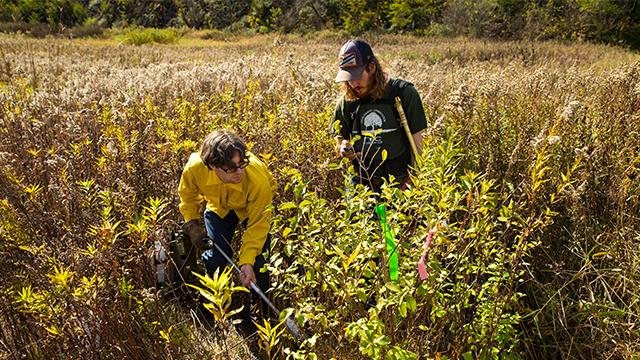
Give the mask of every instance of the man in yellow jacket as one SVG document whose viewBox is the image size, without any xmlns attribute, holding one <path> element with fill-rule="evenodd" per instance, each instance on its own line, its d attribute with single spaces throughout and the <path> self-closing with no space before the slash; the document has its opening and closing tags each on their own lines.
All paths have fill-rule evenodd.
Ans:
<svg viewBox="0 0 640 360">
<path fill-rule="evenodd" d="M 269 277 L 267 272 L 259 272 L 266 262 L 265 256 L 270 249 L 270 228 L 272 199 L 276 189 L 276 183 L 266 165 L 254 155 L 246 150 L 246 145 L 234 133 L 224 130 L 211 132 L 204 140 L 199 153 L 193 153 L 184 167 L 179 185 L 180 209 L 185 221 L 184 230 L 195 247 L 202 250 L 207 236 L 212 240 L 232 258 L 231 240 L 238 224 L 242 222 L 245 228 L 239 252 L 240 282 L 247 288 L 252 281 L 264 292 L 269 288 Z M 208 274 L 212 275 L 217 269 L 228 265 L 224 257 L 216 249 L 208 249 L 201 255 Z M 206 201 L 203 226 L 199 215 L 200 205 Z"/>
</svg>

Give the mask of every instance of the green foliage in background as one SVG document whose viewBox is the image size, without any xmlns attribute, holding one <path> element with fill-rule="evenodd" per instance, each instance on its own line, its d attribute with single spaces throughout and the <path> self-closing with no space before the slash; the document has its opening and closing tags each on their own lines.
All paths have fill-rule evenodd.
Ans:
<svg viewBox="0 0 640 360">
<path fill-rule="evenodd" d="M 82 1 L 72 0 L 52 0 L 48 1 L 26 0 L 2 0 L 0 3 L 0 21 L 6 22 L 11 21 L 20 21 L 30 23 L 46 23 L 52 25 L 59 25 L 70 26 L 83 23 L 87 17 L 87 11 L 85 6 Z"/>
<path fill-rule="evenodd" d="M 176 0 L 176 4 L 178 9 L 178 17 L 181 21 L 185 25 L 191 28 L 200 28 L 219 29 L 227 27 L 240 20 L 248 12 L 251 0 Z"/>
<path fill-rule="evenodd" d="M 17 0 L 0 0 L 0 22 L 36 24 L 41 23 L 58 26 L 48 32 L 62 31 L 61 26 L 68 27 L 84 25 L 86 21 L 106 27 L 150 27 L 159 28 L 183 26 L 194 29 L 213 29 L 250 30 L 258 33 L 277 32 L 308 32 L 327 29 L 344 30 L 352 34 L 367 32 L 410 32 L 422 35 L 461 35 L 485 38 L 516 39 L 555 39 L 586 40 L 640 47 L 640 4 L 636 1 L 592 0 L 521 1 L 511 0 L 346 0 L 342 1 L 332 0 L 313 1 L 301 0 L 182 0 L 142 1 L 122 0 L 92 1 L 62 0 L 49 1 Z M 24 25 L 4 26 L 4 31 L 30 29 Z"/>
<path fill-rule="evenodd" d="M 394 0 L 389 6 L 388 15 L 389 13 L 390 30 L 408 30 L 427 29 L 438 20 L 446 3 L 444 0 Z"/>
</svg>

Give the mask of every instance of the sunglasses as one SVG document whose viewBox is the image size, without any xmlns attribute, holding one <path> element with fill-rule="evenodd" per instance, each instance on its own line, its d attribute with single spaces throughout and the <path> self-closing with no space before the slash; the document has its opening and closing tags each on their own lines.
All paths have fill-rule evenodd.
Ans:
<svg viewBox="0 0 640 360">
<path fill-rule="evenodd" d="M 237 171 L 239 169 L 243 169 L 245 168 L 250 164 L 249 157 L 245 157 L 245 158 L 241 160 L 239 164 L 235 165 L 235 164 L 230 167 L 224 168 L 226 167 L 218 167 L 222 170 L 227 173 L 233 173 Z"/>
</svg>

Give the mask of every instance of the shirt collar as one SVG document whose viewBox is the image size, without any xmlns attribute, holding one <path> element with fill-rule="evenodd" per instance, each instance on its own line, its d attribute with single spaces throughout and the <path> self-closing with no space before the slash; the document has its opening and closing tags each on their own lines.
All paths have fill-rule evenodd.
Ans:
<svg viewBox="0 0 640 360">
<path fill-rule="evenodd" d="M 208 174 L 207 178 L 206 185 L 222 185 L 226 186 L 231 189 L 238 191 L 242 191 L 244 182 L 247 181 L 247 173 L 245 168 L 245 173 L 241 182 L 236 184 L 234 183 L 224 183 L 217 174 L 216 170 L 208 170 Z"/>
<path fill-rule="evenodd" d="M 207 177 L 206 185 L 218 185 L 223 183 L 222 181 L 217 174 L 215 170 L 206 169 L 208 170 Z"/>
</svg>

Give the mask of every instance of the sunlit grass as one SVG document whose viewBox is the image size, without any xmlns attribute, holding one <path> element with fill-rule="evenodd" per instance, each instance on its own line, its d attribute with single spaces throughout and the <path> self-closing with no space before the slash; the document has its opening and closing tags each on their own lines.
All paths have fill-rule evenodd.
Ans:
<svg viewBox="0 0 640 360">
<path fill-rule="evenodd" d="M 333 157 L 332 142 L 327 132 L 337 92 L 335 77 L 337 51 L 348 35 L 328 32 L 312 35 L 247 35 L 183 31 L 171 44 L 127 45 L 116 39 L 126 30 L 113 30 L 103 38 L 67 39 L 38 39 L 0 34 L 0 210 L 0 265 L 7 274 L 0 323 L 14 326 L 5 336 L 19 349 L 41 339 L 33 353 L 48 358 L 75 348 L 72 358 L 100 352 L 106 357 L 196 358 L 225 351 L 223 339 L 237 339 L 234 331 L 220 330 L 210 340 L 189 311 L 197 307 L 197 298 L 180 299 L 156 293 L 147 251 L 178 225 L 176 189 L 181 167 L 206 133 L 221 126 L 236 130 L 268 164 L 280 185 L 275 200 L 273 270 L 276 289 L 270 293 L 282 307 L 289 307 L 315 336 L 315 349 L 321 357 L 349 358 L 362 346 L 362 353 L 480 356 L 483 351 L 516 352 L 526 357 L 631 357 L 639 339 L 637 294 L 639 210 L 640 55 L 621 48 L 591 44 L 501 42 L 388 35 L 368 36 L 390 75 L 412 81 L 422 96 L 430 123 L 427 140 L 429 156 L 407 198 L 387 193 L 391 223 L 401 246 L 401 284 L 390 282 L 383 276 L 365 281 L 360 274 L 383 274 L 384 262 L 366 258 L 378 251 L 380 223 L 367 221 L 372 199 L 358 198 L 347 208 L 341 195 L 345 165 Z M 428 260 L 431 279 L 418 284 L 415 267 L 427 232 L 439 226 Z M 369 291 L 377 294 L 381 309 L 364 311 Z M 283 332 L 282 348 L 294 348 Z M 108 345 L 138 343 L 136 349 Z M 226 350 L 230 357 L 242 358 L 240 351 Z"/>
</svg>

